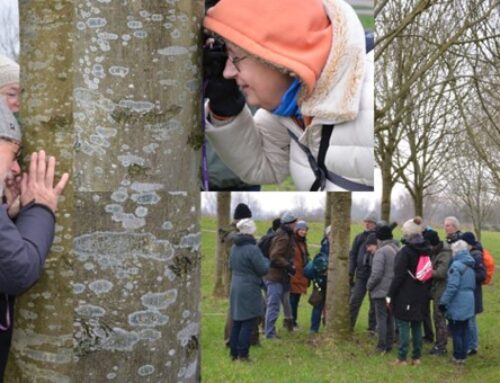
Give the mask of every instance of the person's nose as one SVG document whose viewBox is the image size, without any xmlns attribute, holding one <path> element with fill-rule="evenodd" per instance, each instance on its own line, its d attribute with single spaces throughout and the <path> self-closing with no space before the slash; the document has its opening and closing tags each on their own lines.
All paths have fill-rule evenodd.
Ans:
<svg viewBox="0 0 500 383">
<path fill-rule="evenodd" d="M 16 175 L 20 174 L 21 173 L 21 169 L 17 159 L 15 160 L 14 160 L 10 169 L 13 174 Z"/>
<path fill-rule="evenodd" d="M 226 79 L 235 79 L 238 73 L 238 71 L 236 67 L 233 63 L 229 57 L 228 58 L 226 61 L 225 68 L 224 66 L 223 77 Z"/>
</svg>

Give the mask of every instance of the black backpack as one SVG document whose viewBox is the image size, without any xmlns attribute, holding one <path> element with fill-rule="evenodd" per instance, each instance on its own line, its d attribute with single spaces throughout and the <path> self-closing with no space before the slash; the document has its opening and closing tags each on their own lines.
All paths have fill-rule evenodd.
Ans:
<svg viewBox="0 0 500 383">
<path fill-rule="evenodd" d="M 272 240 L 275 236 L 277 232 L 272 232 L 267 234 L 260 238 L 257 244 L 262 253 L 266 258 L 270 258 L 270 254 L 269 253 L 271 245 Z"/>
</svg>

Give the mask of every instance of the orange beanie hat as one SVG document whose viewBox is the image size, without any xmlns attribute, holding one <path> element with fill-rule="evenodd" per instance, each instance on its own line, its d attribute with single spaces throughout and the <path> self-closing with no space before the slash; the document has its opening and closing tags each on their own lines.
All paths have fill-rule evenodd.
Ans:
<svg viewBox="0 0 500 383">
<path fill-rule="evenodd" d="M 220 0 L 217 5 L 209 9 L 204 20 L 204 27 L 212 31 L 240 47 L 251 54 L 271 63 L 288 69 L 297 75 L 306 85 L 310 94 L 325 64 L 331 48 L 332 36 L 332 27 L 321 0 Z"/>
</svg>

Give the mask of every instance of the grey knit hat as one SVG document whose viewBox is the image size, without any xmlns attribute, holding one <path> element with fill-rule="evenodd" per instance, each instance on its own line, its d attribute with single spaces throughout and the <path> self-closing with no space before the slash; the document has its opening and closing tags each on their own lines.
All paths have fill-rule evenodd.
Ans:
<svg viewBox="0 0 500 383">
<path fill-rule="evenodd" d="M 297 231 L 301 229 L 308 230 L 309 228 L 306 222 L 306 221 L 301 220 L 299 221 L 298 221 L 295 227 L 295 231 Z"/>
<path fill-rule="evenodd" d="M 243 218 L 245 219 L 240 220 L 236 225 L 240 233 L 244 234 L 248 234 L 252 235 L 255 234 L 256 230 L 256 225 L 254 221 L 252 219 L 248 218 Z"/>
<path fill-rule="evenodd" d="M 377 223 L 378 219 L 378 218 L 375 212 L 371 212 L 362 220 L 365 222 L 370 222 Z"/>
<path fill-rule="evenodd" d="M 19 124 L 13 114 L 10 110 L 1 99 L 0 102 L 0 139 L 6 139 L 14 141 L 20 143 L 22 136 Z"/>
<path fill-rule="evenodd" d="M 284 224 L 289 224 L 293 223 L 297 221 L 297 217 L 291 213 L 290 212 L 286 212 L 282 215 L 281 219 L 281 223 Z"/>
<path fill-rule="evenodd" d="M 8 84 L 15 83 L 20 83 L 20 68 L 18 64 L 14 61 L 6 56 L 0 55 L 0 88 Z"/>
</svg>

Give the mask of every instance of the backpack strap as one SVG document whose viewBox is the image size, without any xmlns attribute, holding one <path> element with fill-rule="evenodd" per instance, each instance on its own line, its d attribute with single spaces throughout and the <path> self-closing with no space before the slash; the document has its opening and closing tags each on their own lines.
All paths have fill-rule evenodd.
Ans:
<svg viewBox="0 0 500 383">
<path fill-rule="evenodd" d="M 310 189 L 312 191 L 324 190 L 326 186 L 326 179 L 340 187 L 349 191 L 373 191 L 373 187 L 363 184 L 351 181 L 327 169 L 324 163 L 326 153 L 330 145 L 330 138 L 334 128 L 334 125 L 323 125 L 320 144 L 320 150 L 318 154 L 318 162 L 314 157 L 310 149 L 301 143 L 296 135 L 288 129 L 288 133 L 293 140 L 306 155 L 310 166 L 316 178 Z"/>
</svg>

